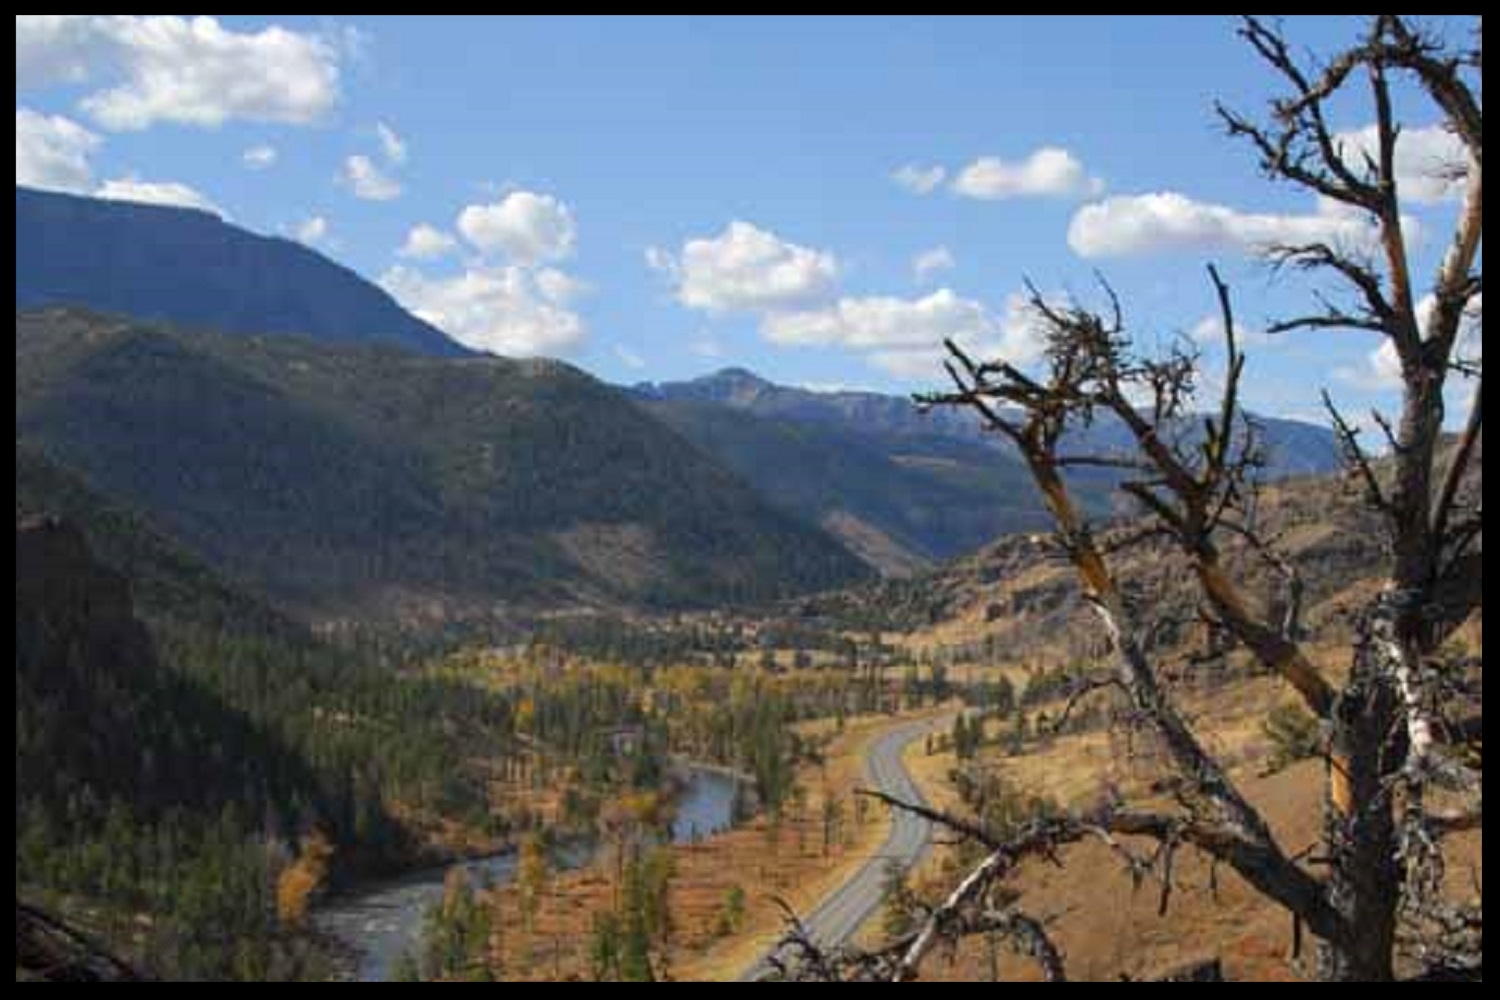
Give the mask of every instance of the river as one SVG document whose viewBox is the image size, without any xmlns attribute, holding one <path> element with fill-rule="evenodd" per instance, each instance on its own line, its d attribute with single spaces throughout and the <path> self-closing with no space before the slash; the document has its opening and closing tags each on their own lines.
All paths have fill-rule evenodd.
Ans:
<svg viewBox="0 0 1500 1000">
<path fill-rule="evenodd" d="M 442 901 L 449 869 L 435 869 L 401 878 L 334 901 L 316 915 L 317 928 L 358 957 L 353 982 L 387 982 L 403 954 L 418 954 L 426 915 Z M 715 770 L 690 769 L 686 789 L 680 799 L 672 834 L 675 843 L 689 843 L 721 833 L 733 826 L 738 784 L 733 777 Z M 458 865 L 469 873 L 473 882 L 502 885 L 510 881 L 515 872 L 515 855 L 508 854 Z M 577 869 L 591 860 L 587 852 L 577 851 L 558 860 L 565 867 Z"/>
</svg>

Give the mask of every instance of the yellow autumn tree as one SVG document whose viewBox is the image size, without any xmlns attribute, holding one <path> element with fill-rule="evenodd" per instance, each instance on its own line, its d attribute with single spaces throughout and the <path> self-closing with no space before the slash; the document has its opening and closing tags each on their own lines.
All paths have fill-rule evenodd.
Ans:
<svg viewBox="0 0 1500 1000">
<path fill-rule="evenodd" d="M 517 731 L 523 734 L 532 735 L 536 727 L 537 711 L 535 701 L 529 697 L 521 699 L 515 710 L 515 724 Z"/>
<path fill-rule="evenodd" d="M 335 849 L 328 837 L 320 830 L 315 830 L 302 839 L 299 855 L 295 861 L 282 872 L 278 880 L 276 896 L 278 917 L 283 926 L 299 927 L 306 922 L 312 898 L 326 882 Z"/>
</svg>

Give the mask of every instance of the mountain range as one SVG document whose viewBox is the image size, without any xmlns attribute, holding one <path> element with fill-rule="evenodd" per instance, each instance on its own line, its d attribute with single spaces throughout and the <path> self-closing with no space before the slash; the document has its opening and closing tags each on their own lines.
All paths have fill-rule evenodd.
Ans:
<svg viewBox="0 0 1500 1000">
<path fill-rule="evenodd" d="M 256 235 L 201 211 L 100 201 L 17 188 L 16 396 L 18 463 L 45 462 L 137 514 L 162 535 L 280 608 L 321 621 L 432 621 L 573 606 L 684 607 L 763 601 L 850 583 L 870 573 L 905 577 L 978 550 L 999 536 L 1040 530 L 1047 519 L 1015 455 L 960 411 L 920 412 L 908 398 L 864 392 L 819 392 L 778 385 L 736 368 L 692 381 L 616 389 L 558 361 L 515 361 L 472 355 L 353 272 L 292 241 Z M 1326 472 L 1338 462 L 1332 435 L 1307 425 L 1265 420 L 1274 475 Z M 1113 480 L 1095 471 L 1077 476 L 1078 493 L 1094 514 L 1112 515 Z M 1101 422 L 1084 445 L 1107 450 L 1122 447 L 1118 429 Z"/>
<path fill-rule="evenodd" d="M 744 369 L 729 369 L 694 381 L 636 386 L 635 392 L 647 408 L 792 512 L 829 530 L 886 576 L 900 576 L 974 552 L 1000 536 L 1041 530 L 1051 522 L 1018 457 L 1003 439 L 985 432 L 970 412 L 948 409 L 920 410 L 909 398 L 857 391 L 826 392 L 776 385 Z M 1256 417 L 1266 454 L 1268 479 L 1323 474 L 1339 467 L 1337 444 L 1328 430 L 1299 422 Z M 1114 454 L 1130 448 L 1128 431 L 1120 423 L 1102 419 L 1080 434 L 1069 450 L 1081 454 Z M 1073 479 L 1079 498 L 1096 516 L 1114 513 L 1116 476 L 1096 470 L 1075 472 Z"/>
</svg>

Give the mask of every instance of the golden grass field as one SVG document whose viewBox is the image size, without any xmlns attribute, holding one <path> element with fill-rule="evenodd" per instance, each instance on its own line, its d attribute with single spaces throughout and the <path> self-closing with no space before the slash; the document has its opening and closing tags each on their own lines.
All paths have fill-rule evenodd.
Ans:
<svg viewBox="0 0 1500 1000">
<path fill-rule="evenodd" d="M 1076 981 L 1116 981 L 1123 975 L 1144 979 L 1193 961 L 1221 957 L 1230 981 L 1296 982 L 1313 955 L 1293 956 L 1293 925 L 1288 915 L 1250 889 L 1234 874 L 1185 853 L 1177 865 L 1177 890 L 1166 913 L 1160 913 L 1161 893 L 1157 884 L 1137 885 L 1125 871 L 1120 857 L 1102 844 L 1087 844 L 1063 851 L 1061 867 L 1034 862 L 1013 883 L 1026 910 L 1047 922 L 1067 957 L 1071 974 Z M 1288 852 L 1298 856 L 1318 842 L 1323 813 L 1324 765 L 1314 760 L 1266 777 L 1267 744 L 1260 725 L 1266 712 L 1285 696 L 1279 681 L 1262 678 L 1237 683 L 1209 698 L 1188 699 L 1189 708 L 1208 743 L 1230 762 L 1249 799 L 1263 810 Z M 983 758 L 979 766 L 996 769 L 1019 788 L 1052 798 L 1065 805 L 1087 807 L 1108 783 L 1130 795 L 1149 796 L 1148 785 L 1158 773 L 1148 760 L 1128 757 L 1128 745 L 1101 732 L 1062 738 L 1017 758 L 1004 758 L 997 752 Z M 907 764 L 933 802 L 947 808 L 960 808 L 949 777 L 956 763 L 951 754 L 928 756 L 923 747 L 912 747 Z M 933 964 L 924 978 L 940 981 L 986 981 L 993 975 L 992 952 L 984 942 L 974 942 Z M 1482 883 L 1483 840 L 1481 831 L 1452 843 L 1450 876 L 1454 893 L 1469 894 Z M 1039 981 L 1035 968 L 1001 949 L 996 967 L 1002 981 Z M 944 869 L 952 854 L 941 850 L 913 881 L 934 890 L 949 884 Z M 1333 667 L 1334 650 L 1325 650 L 1326 666 Z"/>
</svg>

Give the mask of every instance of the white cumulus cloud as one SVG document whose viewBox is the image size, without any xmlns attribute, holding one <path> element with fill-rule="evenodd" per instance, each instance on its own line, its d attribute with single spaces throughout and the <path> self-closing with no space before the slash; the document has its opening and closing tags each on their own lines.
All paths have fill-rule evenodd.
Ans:
<svg viewBox="0 0 1500 1000">
<path fill-rule="evenodd" d="M 1200 202 L 1174 191 L 1140 195 L 1115 197 L 1080 208 L 1071 223 L 1068 240 L 1074 251 L 1084 258 L 1128 257 L 1175 251 L 1259 253 L 1280 245 L 1323 242 L 1336 247 L 1359 249 L 1370 247 L 1376 236 L 1369 222 L 1363 217 L 1322 202 L 1316 212 L 1301 214 L 1248 213 L 1228 206 Z"/>
<path fill-rule="evenodd" d="M 472 268 L 452 278 L 432 278 L 404 265 L 392 269 L 383 276 L 380 283 L 405 307 L 470 348 L 494 354 L 515 357 L 553 356 L 570 352 L 584 342 L 587 332 L 581 316 L 549 296 L 531 269 L 514 265 L 489 268 Z"/>
<path fill-rule="evenodd" d="M 360 200 L 383 202 L 393 201 L 403 195 L 403 187 L 397 179 L 387 174 L 370 157 L 362 155 L 352 155 L 345 160 L 342 182 Z"/>
<path fill-rule="evenodd" d="M 129 17 L 121 15 L 16 15 L 16 84 L 18 92 L 56 84 L 83 84 L 108 64 L 113 64 L 119 56 L 113 36 Z"/>
<path fill-rule="evenodd" d="M 399 256 L 409 259 L 424 260 L 439 258 L 455 251 L 458 246 L 457 240 L 449 233 L 429 224 L 423 223 L 415 226 L 410 230 L 404 244 L 398 252 Z"/>
<path fill-rule="evenodd" d="M 1024 296 L 1014 296 L 1000 310 L 944 287 L 919 297 L 841 294 L 843 266 L 835 254 L 795 244 L 748 222 L 732 222 L 719 236 L 689 240 L 677 254 L 655 248 L 647 252 L 648 265 L 672 278 L 679 304 L 714 316 L 743 315 L 755 318 L 762 339 L 781 349 L 836 349 L 851 352 L 877 367 L 903 378 L 921 378 L 941 374 L 946 341 L 956 341 L 982 357 L 1003 357 L 1019 365 L 1033 364 L 1045 349 L 1044 331 Z M 954 266 L 951 252 L 939 246 L 917 256 L 912 267 L 921 278 Z M 724 352 L 718 340 L 705 333 L 688 346 L 699 357 L 718 358 Z"/>
<path fill-rule="evenodd" d="M 789 346 L 820 346 L 837 345 L 863 350 L 867 349 L 941 346 L 944 338 L 961 335 L 973 338 L 988 337 L 995 329 L 994 317 L 982 303 L 961 297 L 947 288 L 917 300 L 890 296 L 844 297 L 826 309 L 768 316 L 762 330 L 772 342 Z"/>
<path fill-rule="evenodd" d="M 339 101 L 339 47 L 321 37 L 274 26 L 251 32 L 232 31 L 211 16 L 144 15 L 17 15 L 17 91 L 58 83 L 101 86 L 81 99 L 81 109 L 104 128 L 119 131 L 142 130 L 162 122 L 214 128 L 234 120 L 306 125 L 322 119 Z"/>
<path fill-rule="evenodd" d="M 555 268 L 541 268 L 534 271 L 535 281 L 538 289 L 546 299 L 558 305 L 568 305 L 589 293 L 592 289 L 587 283 L 565 272 Z"/>
<path fill-rule="evenodd" d="M 16 184 L 24 186 L 75 193 L 85 193 L 93 188 L 93 172 L 91 158 L 100 145 L 100 138 L 79 124 L 61 116 L 47 116 L 28 109 L 16 108 Z"/>
<path fill-rule="evenodd" d="M 1461 199 L 1465 190 L 1468 165 L 1467 150 L 1460 138 L 1447 127 L 1436 125 L 1401 132 L 1396 149 L 1395 172 L 1402 197 L 1415 204 L 1433 205 Z M 1379 153 L 1379 130 L 1373 125 L 1363 129 L 1341 133 L 1337 138 L 1343 158 L 1359 173 L 1369 175 L 1369 158 Z"/>
<path fill-rule="evenodd" d="M 761 331 L 770 342 L 787 347 L 840 347 L 865 354 L 874 365 L 901 377 L 919 377 L 939 374 L 947 340 L 954 340 L 979 356 L 1003 358 L 1021 366 L 1037 361 L 1046 346 L 1043 328 L 1030 309 L 1024 296 L 1013 296 L 1000 314 L 981 302 L 963 297 L 949 289 L 941 289 L 920 299 L 879 296 L 842 298 L 826 309 L 766 316 Z"/>
<path fill-rule="evenodd" d="M 739 312 L 757 313 L 796 310 L 819 305 L 835 295 L 842 267 L 834 254 L 799 246 L 747 222 L 735 221 L 716 237 L 689 240 L 678 255 L 659 250 L 648 251 L 648 263 L 674 280 L 678 300 L 683 306 L 716 314 Z"/>
<path fill-rule="evenodd" d="M 555 197 L 528 191 L 515 191 L 493 204 L 467 206 L 461 213 L 458 222 L 458 230 L 470 244 L 483 253 L 503 255 L 514 263 L 532 265 L 565 260 L 572 256 L 576 248 L 577 226 L 571 208 Z"/>
<path fill-rule="evenodd" d="M 587 339 L 587 327 L 574 303 L 590 290 L 587 284 L 554 265 L 572 256 L 577 244 L 577 227 L 570 208 L 554 196 L 514 190 L 495 203 L 467 206 L 458 217 L 457 231 L 477 253 L 457 275 L 433 276 L 405 264 L 387 271 L 380 283 L 406 307 L 470 348 L 499 355 L 521 357 L 568 355 Z M 458 237 L 424 223 L 412 229 L 399 255 L 409 259 L 433 259 L 458 252 Z"/>
<path fill-rule="evenodd" d="M 191 186 L 177 182 L 152 182 L 131 176 L 108 181 L 95 192 L 96 196 L 102 199 L 200 210 L 222 217 L 227 214 L 205 195 Z"/>
<path fill-rule="evenodd" d="M 959 195 L 978 200 L 995 201 L 1022 198 L 1075 198 L 1096 196 L 1103 191 L 1103 181 L 1090 175 L 1080 160 L 1068 150 L 1056 147 L 1043 147 L 1022 161 L 1010 161 L 997 157 L 982 158 L 965 167 L 954 180 L 952 190 Z"/>
</svg>

